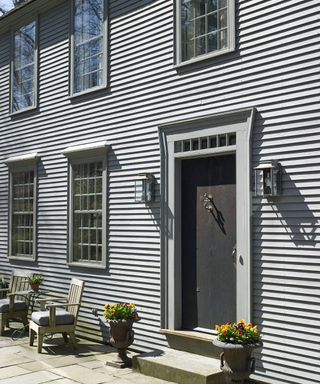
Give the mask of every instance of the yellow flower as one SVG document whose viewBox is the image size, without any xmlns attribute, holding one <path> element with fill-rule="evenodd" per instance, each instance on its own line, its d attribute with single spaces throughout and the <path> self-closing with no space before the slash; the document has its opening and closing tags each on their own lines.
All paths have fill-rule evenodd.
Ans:
<svg viewBox="0 0 320 384">
<path fill-rule="evenodd" d="M 215 328 L 216 331 L 219 331 L 220 329 L 219 325 L 216 325 Z"/>
</svg>

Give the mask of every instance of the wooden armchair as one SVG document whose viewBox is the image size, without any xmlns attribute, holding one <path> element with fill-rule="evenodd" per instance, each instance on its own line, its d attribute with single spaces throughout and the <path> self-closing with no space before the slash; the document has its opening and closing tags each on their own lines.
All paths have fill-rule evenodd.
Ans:
<svg viewBox="0 0 320 384">
<path fill-rule="evenodd" d="M 67 298 L 39 299 L 41 309 L 45 308 L 48 310 L 41 310 L 37 312 L 33 312 L 29 324 L 29 336 L 30 346 L 33 346 L 35 334 L 37 338 L 38 353 L 41 353 L 44 335 L 48 333 L 62 333 L 65 342 L 69 342 L 68 335 L 74 347 L 76 347 L 76 342 L 75 331 L 77 319 L 80 307 L 84 285 L 84 281 L 76 279 L 72 279 L 70 284 L 69 293 Z M 52 301 L 50 303 L 46 304 L 44 303 L 49 301 Z M 63 301 L 58 304 L 57 301 Z M 56 302 L 52 302 L 53 299 Z"/>
<path fill-rule="evenodd" d="M 29 290 L 29 285 L 27 279 L 31 274 L 30 272 L 24 271 L 13 270 L 12 273 L 8 288 L 1 288 L 0 292 L 6 294 L 4 298 L 0 299 L 0 335 L 2 335 L 4 330 L 5 326 L 9 326 L 9 320 L 14 319 L 20 319 L 25 326 L 28 322 L 27 316 L 28 314 L 28 302 L 26 298 L 17 296 L 15 292 Z"/>
</svg>

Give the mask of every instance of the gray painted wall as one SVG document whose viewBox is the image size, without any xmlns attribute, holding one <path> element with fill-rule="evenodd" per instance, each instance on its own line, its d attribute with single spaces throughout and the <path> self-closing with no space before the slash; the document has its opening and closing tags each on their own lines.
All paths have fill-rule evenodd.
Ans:
<svg viewBox="0 0 320 384">
<path fill-rule="evenodd" d="M 272 203 L 264 199 L 253 199 L 253 298 L 254 320 L 263 329 L 264 347 L 257 363 L 258 379 L 271 383 L 314 384 L 319 382 L 320 273 L 319 224 L 320 121 L 319 104 L 320 69 L 319 50 L 319 0 L 253 1 L 237 0 L 236 36 L 236 52 L 180 69 L 173 68 L 173 3 L 167 0 L 110 0 L 109 88 L 104 91 L 73 99 L 68 98 L 68 4 L 64 3 L 49 12 L 40 14 L 40 51 L 39 106 L 38 110 L 13 117 L 9 117 L 9 34 L 1 35 L 0 43 L 0 271 L 7 275 L 13 267 L 37 270 L 45 275 L 46 287 L 64 292 L 72 275 L 86 280 L 84 302 L 79 323 L 81 333 L 95 338 L 99 333 L 96 319 L 91 314 L 91 309 L 113 301 L 133 301 L 137 303 L 143 320 L 136 324 L 136 347 L 160 347 L 167 344 L 158 331 L 160 327 L 160 200 L 158 184 L 156 202 L 149 208 L 134 202 L 134 182 L 136 174 L 142 171 L 154 173 L 160 184 L 160 158 L 158 126 L 179 120 L 252 107 L 257 110 L 252 143 L 252 167 L 262 160 L 277 158 L 284 168 L 282 196 Z M 66 147 L 106 139 L 112 148 L 108 158 L 109 174 L 109 211 L 108 268 L 104 271 L 69 268 L 66 264 L 67 240 L 67 160 L 61 154 Z M 8 171 L 2 160 L 8 157 L 37 151 L 41 158 L 38 176 L 38 262 L 34 264 L 7 262 L 7 233 Z"/>
</svg>

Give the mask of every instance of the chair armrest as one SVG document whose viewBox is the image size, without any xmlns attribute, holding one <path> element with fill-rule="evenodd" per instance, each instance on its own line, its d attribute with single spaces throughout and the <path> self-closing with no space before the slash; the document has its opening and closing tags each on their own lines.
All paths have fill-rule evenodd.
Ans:
<svg viewBox="0 0 320 384">
<path fill-rule="evenodd" d="M 78 303 L 51 303 L 53 304 L 48 304 L 44 307 L 48 308 L 46 309 L 55 308 L 74 306 L 80 306 L 80 304 Z"/>
<path fill-rule="evenodd" d="M 9 288 L 0 288 L 0 292 L 8 292 L 9 290 Z"/>
<path fill-rule="evenodd" d="M 80 304 L 78 303 L 62 303 L 62 305 L 58 303 L 53 303 L 55 304 L 48 304 L 47 303 L 46 308 L 49 309 L 49 326 L 51 327 L 55 327 L 56 325 L 56 308 L 58 308 L 62 306 L 64 307 L 73 306 L 80 306 Z"/>
<path fill-rule="evenodd" d="M 40 298 L 36 299 L 36 302 L 40 304 L 40 309 L 41 311 L 45 310 L 46 304 L 49 300 L 52 303 L 54 303 L 58 301 L 66 301 L 69 299 L 66 297 L 48 297 L 44 298 Z"/>
</svg>

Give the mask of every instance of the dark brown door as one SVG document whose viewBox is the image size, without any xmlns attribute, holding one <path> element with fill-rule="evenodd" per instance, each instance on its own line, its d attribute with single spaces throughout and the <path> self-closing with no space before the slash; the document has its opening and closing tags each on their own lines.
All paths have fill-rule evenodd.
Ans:
<svg viewBox="0 0 320 384">
<path fill-rule="evenodd" d="M 181 166 L 182 250 L 182 326 L 186 329 L 202 328 L 207 329 L 213 329 L 215 325 L 229 321 L 236 321 L 236 271 L 233 256 L 233 250 L 236 244 L 236 169 L 235 154 L 187 160 L 183 160 Z"/>
</svg>

